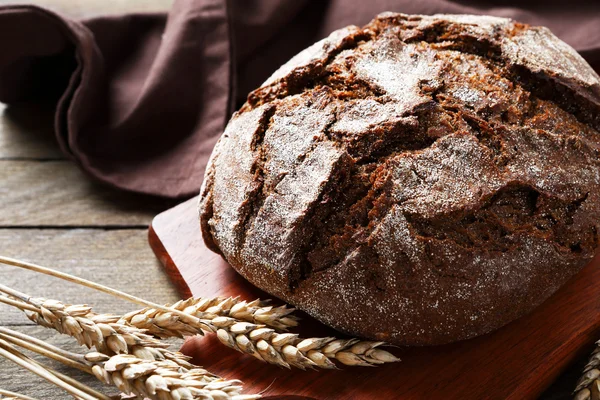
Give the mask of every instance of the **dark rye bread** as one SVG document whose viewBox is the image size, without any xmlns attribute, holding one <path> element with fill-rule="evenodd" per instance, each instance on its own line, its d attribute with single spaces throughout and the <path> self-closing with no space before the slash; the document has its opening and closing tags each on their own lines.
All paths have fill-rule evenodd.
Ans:
<svg viewBox="0 0 600 400">
<path fill-rule="evenodd" d="M 335 32 L 293 58 L 248 97 L 247 103 L 233 116 L 212 155 L 201 193 L 200 212 L 204 241 L 252 283 L 339 330 L 364 337 L 406 345 L 442 344 L 487 333 L 531 311 L 587 263 L 597 249 L 600 218 L 600 79 L 574 50 L 543 28 L 531 27 L 501 18 L 452 15 L 418 16 L 384 13 L 363 28 L 350 26 Z"/>
</svg>

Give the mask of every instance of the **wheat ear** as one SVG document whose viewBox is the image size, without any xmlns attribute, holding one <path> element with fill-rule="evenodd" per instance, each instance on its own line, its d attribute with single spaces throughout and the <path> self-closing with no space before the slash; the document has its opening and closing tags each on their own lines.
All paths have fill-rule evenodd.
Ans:
<svg viewBox="0 0 600 400">
<path fill-rule="evenodd" d="M 94 347 L 100 352 L 109 356 L 120 354 L 144 354 L 144 358 L 152 357 L 157 360 L 169 359 L 186 368 L 194 368 L 187 360 L 191 359 L 181 353 L 168 350 L 169 345 L 147 334 L 145 330 L 125 324 L 115 322 L 120 318 L 113 315 L 93 313 L 88 305 L 66 305 L 56 300 L 36 299 L 30 299 L 31 304 L 39 306 L 38 312 L 26 311 L 27 317 L 38 325 L 54 329 L 60 333 L 74 337 L 80 345 L 84 345 L 89 348 Z"/>
<path fill-rule="evenodd" d="M 117 323 L 119 317 L 114 315 L 93 313 L 90 306 L 84 305 L 68 305 L 56 300 L 51 300 L 36 298 L 0 284 L 1 290 L 27 304 L 27 308 L 24 310 L 28 318 L 38 325 L 53 329 L 61 333 L 75 338 L 80 345 L 84 345 L 89 348 L 94 347 L 100 352 L 109 356 L 119 354 L 144 354 L 146 359 L 150 355 L 158 360 L 169 359 L 186 368 L 194 368 L 188 361 L 190 358 L 180 353 L 168 350 L 169 345 L 147 334 L 145 330 L 123 323 Z M 14 305 L 23 309 L 26 305 L 20 306 Z"/>
<path fill-rule="evenodd" d="M 113 385 L 126 394 L 132 394 L 142 398 L 165 400 L 193 399 L 216 400 L 241 400 L 258 399 L 259 395 L 241 395 L 241 381 L 233 380 L 225 380 L 214 375 L 201 368 L 184 368 L 172 360 L 143 359 L 132 355 L 118 355 L 110 357 L 102 353 L 92 352 L 85 355 L 85 359 L 92 363 L 90 371 L 98 379 L 107 384 Z M 83 398 L 87 400 L 110 398 L 41 365 L 18 352 L 0 338 L 0 352 L 7 350 L 8 358 L 16 362 L 53 383 L 58 385 L 79 398 Z"/>
<path fill-rule="evenodd" d="M 600 341 L 598 341 L 595 348 L 590 357 L 588 362 L 584 368 L 583 374 L 577 383 L 574 393 L 574 400 L 600 400 Z"/>
<path fill-rule="evenodd" d="M 295 309 L 285 306 L 273 307 L 260 300 L 250 302 L 242 301 L 237 298 L 225 298 L 217 297 L 212 299 L 202 298 L 190 298 L 186 300 L 181 300 L 168 307 L 196 317 L 201 321 L 207 331 L 216 332 L 210 321 L 221 316 L 229 317 L 239 321 L 245 321 L 257 324 L 263 324 L 280 331 L 286 331 L 290 328 L 298 325 L 297 318 L 291 314 Z M 140 309 L 123 315 L 119 321 L 147 330 L 151 334 L 162 338 L 171 337 L 181 337 L 190 336 L 203 333 L 182 320 L 179 315 L 153 308 Z"/>
<path fill-rule="evenodd" d="M 239 394 L 242 388 L 240 380 L 225 380 L 216 376 L 201 368 L 183 368 L 171 360 L 164 360 L 160 361 L 144 359 L 133 355 L 116 355 L 109 358 L 100 353 L 91 353 L 86 356 L 98 362 L 92 368 L 94 375 L 100 380 L 108 384 L 115 385 L 118 389 L 127 394 L 134 394 L 152 399 L 167 400 L 191 399 L 222 400 L 243 400 L 258 399 L 261 395 L 247 395 Z"/>
<path fill-rule="evenodd" d="M 275 332 L 298 322 L 288 314 L 294 310 L 283 307 L 261 311 L 266 319 L 262 324 L 257 324 L 258 308 L 259 301 L 245 304 L 240 302 L 239 310 L 235 308 L 236 299 L 223 300 L 224 304 L 232 304 L 230 310 L 238 311 L 238 317 L 243 316 L 244 322 L 230 316 L 218 316 L 214 313 L 201 314 L 198 318 L 195 306 L 200 305 L 199 310 L 212 300 L 194 299 L 178 302 L 175 306 L 161 306 L 89 281 L 33 264 L 0 256 L 0 262 L 54 276 L 106 292 L 148 307 L 142 310 L 126 314 L 121 321 L 145 329 L 150 333 L 163 337 L 175 336 L 180 337 L 200 334 L 204 331 L 215 332 L 222 343 L 243 353 L 250 354 L 263 361 L 289 368 L 293 366 L 304 369 L 317 367 L 326 368 L 335 368 L 334 359 L 345 365 L 358 366 L 370 366 L 390 362 L 401 361 L 387 351 L 379 349 L 383 342 L 361 341 L 357 339 L 339 340 L 332 338 L 318 338 L 302 339 L 294 334 Z M 270 312 L 274 320 L 269 322 L 267 316 Z M 273 325 L 275 329 L 266 327 L 267 324 Z M 211 319 L 201 319 L 208 315 Z M 277 313 L 287 313 L 282 316 Z"/>
<path fill-rule="evenodd" d="M 288 368 L 292 366 L 303 369 L 316 367 L 333 369 L 336 365 L 330 360 L 336 360 L 343 364 L 353 366 L 370 366 L 400 360 L 388 352 L 378 348 L 384 342 L 361 341 L 357 339 L 337 340 L 333 337 L 302 339 L 296 334 L 279 332 L 262 324 L 243 321 L 235 317 L 238 310 L 242 310 L 244 320 L 255 321 L 276 321 L 280 323 L 285 320 L 279 313 L 287 313 L 289 309 L 283 308 L 258 308 L 248 307 L 244 302 L 237 303 L 229 309 L 230 298 L 220 301 L 189 299 L 171 306 L 198 317 L 217 334 L 218 339 L 227 346 L 243 353 L 250 354 L 262 361 Z M 176 337 L 191 336 L 199 333 L 182 322 L 175 315 L 154 309 L 144 309 L 126 314 L 120 321 L 148 330 L 148 332 L 161 337 Z M 224 309 L 229 316 L 220 316 Z"/>
<path fill-rule="evenodd" d="M 388 352 L 379 348 L 384 342 L 361 341 L 357 339 L 339 340 L 332 338 L 318 338 L 302 339 L 293 333 L 280 333 L 298 322 L 289 316 L 293 309 L 285 307 L 259 307 L 260 301 L 248 303 L 231 298 L 225 299 L 191 299 L 176 302 L 171 307 L 198 317 L 210 330 L 216 333 L 220 341 L 227 346 L 243 353 L 251 354 L 260 360 L 288 368 L 292 366 L 303 369 L 316 367 L 325 368 L 335 368 L 332 359 L 349 366 L 370 366 L 400 360 Z M 201 333 L 180 320 L 178 315 L 148 308 L 126 314 L 118 321 L 145 329 L 150 333 L 160 337 L 178 337 L 191 336 Z M 277 330 L 266 325 L 277 326 Z"/>
<path fill-rule="evenodd" d="M 227 346 L 243 353 L 250 354 L 262 361 L 288 368 L 292 366 L 303 369 L 316 367 L 333 369 L 336 365 L 330 360 L 336 360 L 345 365 L 354 366 L 370 366 L 400 360 L 388 352 L 379 348 L 384 342 L 361 341 L 357 339 L 339 340 L 332 338 L 319 338 L 301 339 L 297 334 L 281 333 L 298 322 L 289 316 L 292 309 L 285 307 L 259 307 L 260 300 L 251 303 L 239 302 L 235 299 L 192 299 L 176 302 L 172 307 L 197 317 L 216 334 L 220 341 Z M 147 308 L 124 315 L 119 321 L 145 329 L 150 333 L 160 337 L 178 337 L 191 336 L 200 333 L 179 319 L 178 315 L 165 313 L 160 310 Z M 275 330 L 267 325 L 276 326 Z"/>
<path fill-rule="evenodd" d="M 98 352 L 90 352 L 82 357 L 87 363 L 79 368 L 91 373 L 104 382 L 115 386 L 125 393 L 159 400 L 200 399 L 236 400 L 255 399 L 260 395 L 241 395 L 241 381 L 223 379 L 189 363 L 189 358 L 180 353 L 167 350 L 168 345 L 146 334 L 144 330 L 122 323 L 117 323 L 118 317 L 111 315 L 94 314 L 88 305 L 66 305 L 58 301 L 34 298 L 10 288 L 2 287 L 4 291 L 23 300 L 12 301 L 17 308 L 25 309 L 30 319 L 39 325 L 54 329 L 59 332 L 76 338 L 80 344 L 96 348 Z M 64 363 L 64 359 L 55 354 L 51 357 Z M 32 350 L 40 350 L 35 346 L 29 345 Z"/>
<path fill-rule="evenodd" d="M 252 355 L 262 361 L 288 368 L 292 366 L 302 369 L 319 367 L 320 368 L 333 369 L 337 367 L 331 360 L 336 360 L 345 365 L 352 366 L 372 366 L 385 363 L 401 361 L 396 357 L 387 351 L 377 348 L 385 342 L 363 341 L 356 339 L 338 339 L 331 337 L 302 339 L 297 334 L 287 333 L 277 333 L 272 329 L 259 325 L 238 321 L 225 317 L 218 317 L 211 322 L 217 329 L 217 336 L 220 341 L 227 346 L 238 351 Z"/>
</svg>

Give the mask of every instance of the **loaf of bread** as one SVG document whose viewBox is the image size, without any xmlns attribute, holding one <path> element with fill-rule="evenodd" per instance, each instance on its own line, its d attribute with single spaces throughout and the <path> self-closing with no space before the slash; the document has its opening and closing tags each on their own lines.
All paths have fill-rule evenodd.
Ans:
<svg viewBox="0 0 600 400">
<path fill-rule="evenodd" d="M 533 310 L 576 273 L 596 254 L 600 224 L 600 78 L 574 50 L 545 28 L 532 27 L 501 18 L 461 15 L 415 16 L 385 12 L 363 28 L 347 26 L 298 54 L 249 95 L 247 103 L 233 116 L 212 155 L 201 192 L 200 217 L 204 241 L 252 283 L 343 332 L 402 345 L 426 345 L 446 343 L 488 333 Z"/>
</svg>

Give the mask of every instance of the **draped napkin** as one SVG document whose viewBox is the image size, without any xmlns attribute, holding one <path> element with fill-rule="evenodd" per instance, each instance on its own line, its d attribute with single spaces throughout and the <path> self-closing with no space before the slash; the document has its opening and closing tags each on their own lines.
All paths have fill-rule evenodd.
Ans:
<svg viewBox="0 0 600 400">
<path fill-rule="evenodd" d="M 259 85 L 279 66 L 301 50 L 337 29 L 350 24 L 363 25 L 380 12 L 393 11 L 411 14 L 455 13 L 486 14 L 510 18 L 534 25 L 547 25 L 556 35 L 576 49 L 596 70 L 600 72 L 600 1 L 528 0 L 418 0 L 320 0 L 183 0 L 176 1 L 168 14 L 137 14 L 100 17 L 78 21 L 35 6 L 0 6 L 0 101 L 5 103 L 50 102 L 56 105 L 54 128 L 61 149 L 90 175 L 113 186 L 127 190 L 174 198 L 192 196 L 199 190 L 209 155 L 232 112 L 243 103 L 248 92 Z"/>
</svg>

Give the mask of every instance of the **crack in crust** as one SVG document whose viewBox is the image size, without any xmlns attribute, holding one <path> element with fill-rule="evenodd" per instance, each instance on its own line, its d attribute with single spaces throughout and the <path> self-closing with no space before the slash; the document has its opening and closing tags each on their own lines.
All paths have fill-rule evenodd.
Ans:
<svg viewBox="0 0 600 400">
<path fill-rule="evenodd" d="M 246 102 L 240 111 L 246 111 L 266 103 L 304 92 L 317 86 L 321 82 L 327 79 L 326 67 L 339 53 L 345 50 L 356 48 L 361 42 L 371 40 L 370 32 L 360 30 L 355 27 L 348 27 L 335 32 L 328 38 L 321 41 L 312 46 L 315 54 L 311 54 L 310 48 L 306 50 L 310 58 L 306 60 L 301 57 L 304 52 L 298 55 L 298 62 L 311 61 L 303 65 L 297 65 L 292 68 L 286 68 L 287 63 L 260 87 L 249 94 Z M 293 58 L 288 64 L 294 64 Z"/>
<path fill-rule="evenodd" d="M 545 195 L 529 185 L 514 183 L 506 186 L 495 193 L 476 210 L 461 210 L 442 216 L 434 221 L 420 217 L 418 214 L 406 214 L 407 221 L 417 236 L 423 240 L 449 241 L 468 250 L 484 247 L 494 251 L 509 252 L 514 245 L 509 237 L 519 233 L 532 234 L 555 243 L 564 252 L 579 252 L 584 248 L 593 248 L 595 244 L 593 235 L 582 236 L 564 235 L 573 224 L 573 216 L 590 194 L 586 193 L 581 197 L 572 201 L 564 201 Z"/>
<path fill-rule="evenodd" d="M 264 188 L 265 173 L 264 172 L 264 165 L 266 161 L 265 152 L 263 148 L 264 137 L 266 132 L 271 125 L 276 111 L 276 105 L 271 103 L 272 107 L 268 108 L 266 112 L 262 117 L 259 123 L 260 129 L 255 133 L 250 146 L 253 153 L 254 162 L 249 172 L 253 175 L 254 188 L 246 195 L 248 196 L 246 201 L 249 205 L 243 216 L 240 231 L 242 236 L 236 248 L 244 248 L 248 230 L 263 204 L 267 194 Z"/>
<path fill-rule="evenodd" d="M 587 65 L 546 30 L 491 17 L 382 15 L 363 28 L 350 27 L 336 32 L 297 56 L 254 92 L 228 126 L 229 135 L 215 151 L 201 198 L 201 222 L 207 244 L 221 251 L 231 264 L 250 281 L 337 328 L 360 335 L 405 344 L 439 344 L 488 332 L 531 310 L 590 259 L 598 245 L 598 221 L 600 217 L 600 81 Z M 360 313 L 380 308 L 390 319 L 378 326 Z M 538 46 L 546 39 L 554 44 L 549 56 Z M 354 303 L 365 309 L 349 310 Z"/>
</svg>

